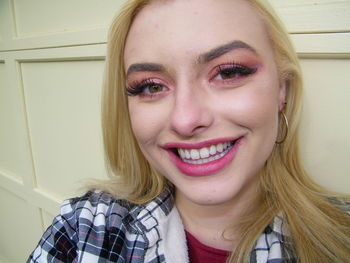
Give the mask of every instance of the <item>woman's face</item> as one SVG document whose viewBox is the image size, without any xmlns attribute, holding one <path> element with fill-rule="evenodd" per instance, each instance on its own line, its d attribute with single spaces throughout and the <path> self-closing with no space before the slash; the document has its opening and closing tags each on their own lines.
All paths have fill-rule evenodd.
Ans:
<svg viewBox="0 0 350 263">
<path fill-rule="evenodd" d="M 203 205 L 218 204 L 233 201 L 255 191 L 258 180 L 257 174 L 269 156 L 276 141 L 278 121 L 278 111 L 283 105 L 285 94 L 285 87 L 280 85 L 272 48 L 265 27 L 254 9 L 245 0 L 175 0 L 173 1 L 153 1 L 136 16 L 127 38 L 124 57 L 130 118 L 133 130 L 140 147 L 148 160 L 156 169 L 175 185 L 177 194 L 194 203 Z"/>
</svg>

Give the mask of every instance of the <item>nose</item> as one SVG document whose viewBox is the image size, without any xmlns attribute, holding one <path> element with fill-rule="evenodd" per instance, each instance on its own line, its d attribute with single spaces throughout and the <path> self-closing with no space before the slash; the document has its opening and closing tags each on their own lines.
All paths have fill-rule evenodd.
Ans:
<svg viewBox="0 0 350 263">
<path fill-rule="evenodd" d="M 186 137 L 190 137 L 202 132 L 209 128 L 212 124 L 214 119 L 208 103 L 207 97 L 199 90 L 189 88 L 183 89 L 178 89 L 175 95 L 174 103 L 171 114 L 170 119 L 171 130 L 181 136 Z"/>
</svg>

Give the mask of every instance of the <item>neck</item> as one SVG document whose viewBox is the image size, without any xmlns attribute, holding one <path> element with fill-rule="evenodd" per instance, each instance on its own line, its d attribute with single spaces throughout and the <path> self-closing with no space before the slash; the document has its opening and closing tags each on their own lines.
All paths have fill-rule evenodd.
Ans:
<svg viewBox="0 0 350 263">
<path fill-rule="evenodd" d="M 205 245 L 219 249 L 230 251 L 233 251 L 240 237 L 239 224 L 243 216 L 247 215 L 256 204 L 257 188 L 257 184 L 255 183 L 242 191 L 229 201 L 223 203 L 212 205 L 204 205 L 195 203 L 190 200 L 177 189 L 175 201 L 183 222 L 185 229 L 193 235 L 198 240 Z"/>
</svg>

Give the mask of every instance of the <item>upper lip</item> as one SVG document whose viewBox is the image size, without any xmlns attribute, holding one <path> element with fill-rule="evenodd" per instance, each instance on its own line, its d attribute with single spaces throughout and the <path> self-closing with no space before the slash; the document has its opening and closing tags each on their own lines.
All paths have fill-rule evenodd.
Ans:
<svg viewBox="0 0 350 263">
<path fill-rule="evenodd" d="M 181 148 L 184 149 L 198 149 L 221 143 L 232 141 L 234 141 L 242 137 L 243 136 L 238 136 L 240 137 L 228 137 L 212 139 L 199 142 L 188 143 L 180 142 L 170 142 L 163 144 L 162 148 L 167 149 Z"/>
</svg>

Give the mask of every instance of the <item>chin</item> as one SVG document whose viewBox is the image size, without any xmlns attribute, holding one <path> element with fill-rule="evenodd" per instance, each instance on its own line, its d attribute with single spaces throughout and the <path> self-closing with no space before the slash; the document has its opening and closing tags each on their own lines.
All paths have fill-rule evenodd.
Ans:
<svg viewBox="0 0 350 263">
<path fill-rule="evenodd" d="M 247 181 L 245 180 L 231 180 L 235 178 L 228 178 L 225 176 L 219 175 L 217 176 L 212 176 L 211 180 L 205 180 L 205 182 L 196 182 L 188 183 L 186 187 L 175 187 L 178 189 L 183 189 L 182 191 L 176 190 L 181 194 L 194 203 L 198 205 L 218 205 L 231 204 L 243 199 L 248 201 L 257 194 L 258 176 L 254 176 Z M 237 175 L 236 178 L 243 178 Z M 230 173 L 231 176 L 233 173 Z"/>
</svg>

